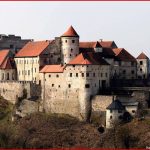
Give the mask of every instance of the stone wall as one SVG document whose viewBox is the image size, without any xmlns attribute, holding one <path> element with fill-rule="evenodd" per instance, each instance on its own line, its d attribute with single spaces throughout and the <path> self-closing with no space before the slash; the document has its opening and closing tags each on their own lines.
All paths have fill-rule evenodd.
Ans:
<svg viewBox="0 0 150 150">
<path fill-rule="evenodd" d="M 26 82 L 10 81 L 6 81 L 2 82 L 1 80 L 0 85 L 0 95 L 12 103 L 15 103 L 17 98 L 18 97 L 22 97 L 23 93 L 23 89 L 26 89 L 27 91 L 27 98 L 34 96 L 39 96 L 40 98 L 41 92 L 41 88 L 40 86 L 30 82 Z"/>
<path fill-rule="evenodd" d="M 103 95 L 105 96 L 101 95 L 97 95 L 93 97 L 92 102 L 92 112 L 95 112 L 106 111 L 106 107 L 107 108 L 110 103 L 111 105 L 112 99 L 113 101 L 113 96 L 109 95 L 111 96 Z"/>
</svg>

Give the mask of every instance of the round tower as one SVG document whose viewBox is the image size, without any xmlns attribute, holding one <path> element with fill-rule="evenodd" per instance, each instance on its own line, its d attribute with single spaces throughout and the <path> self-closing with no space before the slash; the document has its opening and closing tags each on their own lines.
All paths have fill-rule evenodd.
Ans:
<svg viewBox="0 0 150 150">
<path fill-rule="evenodd" d="M 61 58 L 63 64 L 67 64 L 68 63 L 79 54 L 79 36 L 72 26 L 70 26 L 66 32 L 61 36 L 61 56 L 62 60 Z"/>
</svg>

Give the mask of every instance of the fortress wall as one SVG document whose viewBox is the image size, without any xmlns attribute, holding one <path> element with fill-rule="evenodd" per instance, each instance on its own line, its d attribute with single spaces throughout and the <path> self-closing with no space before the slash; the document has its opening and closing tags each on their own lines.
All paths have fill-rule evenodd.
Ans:
<svg viewBox="0 0 150 150">
<path fill-rule="evenodd" d="M 30 82 L 26 82 L 22 83 L 24 82 L 14 81 L 6 81 L 2 82 L 1 80 L 0 85 L 0 95 L 5 99 L 9 101 L 14 104 L 16 101 L 17 97 L 22 97 L 23 93 L 23 89 L 26 89 L 27 91 L 27 98 L 31 97 L 32 96 L 39 96 L 41 95 L 40 86 Z"/>
<path fill-rule="evenodd" d="M 68 114 L 78 118 L 81 118 L 80 111 L 79 97 L 79 93 L 78 89 L 74 89 L 73 91 L 71 90 L 60 90 L 59 88 L 59 92 L 55 87 L 55 89 L 49 88 L 47 87 L 45 91 L 45 99 L 43 99 L 45 111 L 47 112 L 56 113 Z"/>
</svg>

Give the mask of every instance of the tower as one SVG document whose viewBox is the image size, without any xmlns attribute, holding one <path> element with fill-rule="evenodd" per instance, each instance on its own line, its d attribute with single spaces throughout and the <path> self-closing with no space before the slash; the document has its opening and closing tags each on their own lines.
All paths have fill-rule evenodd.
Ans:
<svg viewBox="0 0 150 150">
<path fill-rule="evenodd" d="M 72 26 L 70 26 L 66 32 L 61 36 L 61 53 L 62 63 L 65 64 L 69 63 L 69 61 L 76 57 L 79 53 L 79 36 Z"/>
</svg>

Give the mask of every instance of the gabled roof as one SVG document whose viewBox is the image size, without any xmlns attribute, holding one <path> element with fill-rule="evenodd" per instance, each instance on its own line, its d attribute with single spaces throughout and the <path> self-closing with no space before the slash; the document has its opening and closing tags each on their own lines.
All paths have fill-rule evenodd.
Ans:
<svg viewBox="0 0 150 150">
<path fill-rule="evenodd" d="M 81 53 L 68 63 L 70 65 L 110 65 L 103 59 L 102 58 L 99 54 L 90 52 L 86 53 Z"/>
<path fill-rule="evenodd" d="M 8 49 L 6 50 L 0 50 L 0 65 L 2 65 L 2 64 L 8 55 L 9 54 L 9 50 Z"/>
<path fill-rule="evenodd" d="M 71 25 L 63 35 L 60 36 L 62 37 L 79 37 L 79 36 L 75 30 Z"/>
<path fill-rule="evenodd" d="M 0 67 L 0 69 L 15 69 L 16 67 L 13 59 L 12 58 L 8 58 L 8 56 L 5 61 L 4 61 Z"/>
<path fill-rule="evenodd" d="M 109 48 L 117 48 L 117 46 L 115 42 L 113 41 L 99 41 L 99 43 L 100 43 L 102 47 Z"/>
<path fill-rule="evenodd" d="M 33 42 L 28 42 L 16 55 L 15 57 L 31 57 L 38 56 L 47 48 L 50 43 L 50 41 L 37 41 L 35 42 L 31 41 Z"/>
<path fill-rule="evenodd" d="M 117 48 L 113 49 L 113 51 L 118 59 L 122 61 L 132 61 L 136 62 L 136 59 L 128 52 L 123 48 Z"/>
<path fill-rule="evenodd" d="M 143 52 L 136 58 L 139 59 L 149 59 Z"/>
<path fill-rule="evenodd" d="M 63 73 L 64 67 L 65 66 L 59 65 L 46 65 L 41 69 L 40 73 Z"/>
<path fill-rule="evenodd" d="M 125 110 L 125 108 L 119 100 L 115 100 L 105 109 L 114 110 Z"/>
</svg>

